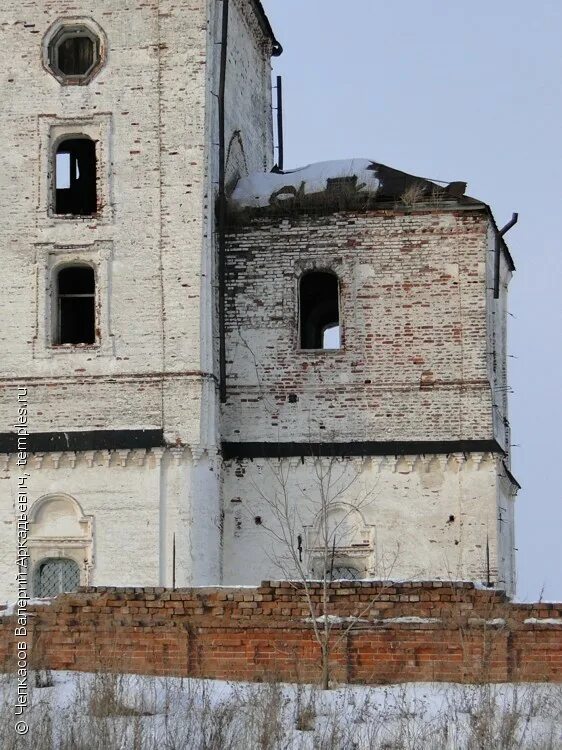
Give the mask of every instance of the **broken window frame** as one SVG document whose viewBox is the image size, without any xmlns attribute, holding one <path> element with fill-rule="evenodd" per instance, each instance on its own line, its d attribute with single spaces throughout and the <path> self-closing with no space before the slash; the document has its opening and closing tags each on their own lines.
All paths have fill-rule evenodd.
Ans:
<svg viewBox="0 0 562 750">
<path fill-rule="evenodd" d="M 302 352 L 340 352 L 344 349 L 343 342 L 343 331 L 342 308 L 340 276 L 331 268 L 319 267 L 304 270 L 298 279 L 297 285 L 298 329 L 297 333 L 298 337 L 298 350 Z M 337 304 L 337 320 L 320 325 L 316 334 L 319 338 L 321 346 L 304 346 L 303 315 L 303 289 L 302 285 L 306 278 L 314 275 L 323 276 L 330 276 L 334 278 L 336 282 Z M 323 344 L 326 332 L 337 327 L 339 330 L 339 347 L 325 347 Z"/>
<path fill-rule="evenodd" d="M 53 283 L 56 303 L 54 307 L 55 318 L 54 323 L 54 337 L 53 346 L 68 349 L 82 349 L 98 346 L 97 305 L 97 286 L 96 271 L 94 266 L 85 262 L 75 262 L 57 266 L 54 270 Z M 63 325 L 63 301 L 71 299 L 90 299 L 92 306 L 91 336 L 86 337 L 92 340 L 79 342 L 63 341 L 64 336 Z M 60 274 L 73 269 L 88 269 L 92 271 L 93 290 L 89 292 L 67 292 L 60 294 Z"/>
<path fill-rule="evenodd" d="M 96 218 L 98 214 L 98 151 L 96 141 L 85 134 L 68 134 L 57 140 L 54 144 L 52 158 L 52 213 L 54 218 L 73 218 L 77 217 Z M 68 171 L 69 175 L 69 188 L 59 188 L 59 157 L 65 154 L 69 155 Z M 64 203 L 68 203 L 68 210 L 64 210 Z M 62 191 L 68 191 L 68 195 L 62 196 Z M 83 147 L 76 146 L 83 141 Z M 87 142 L 88 149 L 84 148 Z"/>
</svg>

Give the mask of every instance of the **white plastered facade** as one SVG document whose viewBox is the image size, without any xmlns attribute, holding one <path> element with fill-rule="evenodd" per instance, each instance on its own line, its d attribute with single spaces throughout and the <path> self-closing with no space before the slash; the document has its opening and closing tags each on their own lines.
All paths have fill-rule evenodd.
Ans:
<svg viewBox="0 0 562 750">
<path fill-rule="evenodd" d="M 123 0 L 67 4 L 26 0 L 0 9 L 6 42 L 1 51 L 3 100 L 11 102 L 0 114 L 4 161 L 0 182 L 0 215 L 3 237 L 0 421 L 0 432 L 11 433 L 18 414 L 17 385 L 26 385 L 29 432 L 51 434 L 151 431 L 162 435 L 160 446 L 85 450 L 52 450 L 29 454 L 28 516 L 40 512 L 59 519 L 61 536 L 47 536 L 30 524 L 31 566 L 48 557 L 70 557 L 80 564 L 81 583 L 108 585 L 183 585 L 216 583 L 222 576 L 220 442 L 216 350 L 215 211 L 218 171 L 218 103 L 222 2 L 185 3 L 157 0 L 133 8 Z M 235 180 L 246 170 L 269 170 L 272 165 L 271 55 L 273 42 L 253 2 L 231 0 L 229 12 L 226 142 L 231 145 L 228 175 Z M 54 346 L 55 275 L 60 266 L 86 264 L 95 270 L 96 341 L 88 346 Z M 97 211 L 89 217 L 58 216 L 54 211 L 54 153 L 61 140 L 85 136 L 95 142 Z M 49 71 L 49 41 L 65 24 L 90 28 L 100 36 L 101 64 L 83 85 L 65 85 L 64 78 Z M 0 461 L 0 601 L 16 596 L 18 455 L 5 453 Z M 65 525 L 63 508 L 72 509 L 89 524 Z"/>
</svg>

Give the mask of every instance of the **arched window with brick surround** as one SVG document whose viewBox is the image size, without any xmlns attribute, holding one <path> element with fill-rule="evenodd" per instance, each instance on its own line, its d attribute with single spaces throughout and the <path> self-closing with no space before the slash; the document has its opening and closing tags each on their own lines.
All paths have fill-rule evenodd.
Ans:
<svg viewBox="0 0 562 750">
<path fill-rule="evenodd" d="M 312 271 L 304 273 L 301 278 L 299 288 L 299 310 L 300 348 L 316 350 L 340 348 L 340 297 L 338 276 L 330 271 Z"/>
</svg>

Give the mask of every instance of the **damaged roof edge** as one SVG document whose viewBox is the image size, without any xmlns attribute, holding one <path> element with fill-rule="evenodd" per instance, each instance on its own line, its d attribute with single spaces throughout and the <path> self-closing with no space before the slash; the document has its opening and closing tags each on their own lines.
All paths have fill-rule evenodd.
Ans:
<svg viewBox="0 0 562 750">
<path fill-rule="evenodd" d="M 261 0 L 249 0 L 255 12 L 257 18 L 264 32 L 271 40 L 273 44 L 272 51 L 272 56 L 277 57 L 281 55 L 283 51 L 283 47 L 277 39 L 274 32 L 268 17 L 262 4 Z"/>
</svg>

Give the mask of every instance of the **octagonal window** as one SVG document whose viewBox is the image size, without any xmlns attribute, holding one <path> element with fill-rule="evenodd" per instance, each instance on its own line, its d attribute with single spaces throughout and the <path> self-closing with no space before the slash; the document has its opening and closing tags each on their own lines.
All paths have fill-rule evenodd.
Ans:
<svg viewBox="0 0 562 750">
<path fill-rule="evenodd" d="M 46 63 L 49 70 L 62 84 L 83 84 L 89 82 L 102 65 L 103 59 L 103 46 L 101 34 L 97 32 L 92 23 L 81 23 L 59 22 L 52 31 L 46 47 Z"/>
<path fill-rule="evenodd" d="M 95 42 L 88 36 L 80 35 L 63 37 L 56 48 L 57 66 L 64 75 L 71 76 L 86 76 L 90 71 L 94 65 L 96 60 L 96 55 Z"/>
</svg>

